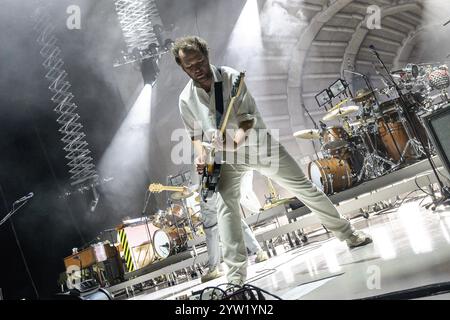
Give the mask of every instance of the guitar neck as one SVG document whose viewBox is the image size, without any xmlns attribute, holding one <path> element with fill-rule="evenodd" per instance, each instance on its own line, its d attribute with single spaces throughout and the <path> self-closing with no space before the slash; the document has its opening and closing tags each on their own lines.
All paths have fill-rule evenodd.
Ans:
<svg viewBox="0 0 450 320">
<path fill-rule="evenodd" d="M 225 132 L 226 128 L 229 118 L 231 111 L 234 107 L 235 99 L 241 95 L 242 85 L 243 87 L 245 73 L 242 73 L 241 71 L 240 78 L 241 76 L 240 81 L 238 89 L 236 95 L 232 97 L 229 104 L 220 130 L 221 135 L 223 136 L 224 132 Z"/>
<path fill-rule="evenodd" d="M 227 124 L 229 119 L 229 117 L 234 106 L 234 102 L 236 98 L 237 97 L 232 97 L 227 109 L 224 120 L 221 127 L 220 132 L 223 135 L 226 129 Z"/>
<path fill-rule="evenodd" d="M 185 190 L 185 187 L 168 186 L 161 186 L 160 188 L 160 192 L 165 191 L 182 192 Z"/>
</svg>

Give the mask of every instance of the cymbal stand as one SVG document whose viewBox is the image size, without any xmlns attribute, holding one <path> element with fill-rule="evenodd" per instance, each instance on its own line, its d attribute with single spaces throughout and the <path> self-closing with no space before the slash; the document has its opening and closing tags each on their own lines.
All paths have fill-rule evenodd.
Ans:
<svg viewBox="0 0 450 320">
<path fill-rule="evenodd" d="M 179 239 L 183 240 L 183 238 L 181 234 L 179 229 L 180 229 L 177 218 L 173 212 L 173 207 L 172 209 L 173 203 L 169 198 L 168 203 L 171 209 L 171 214 L 173 222 L 174 225 Z M 175 243 L 175 247 L 178 249 L 175 251 L 179 252 L 179 245 Z M 185 233 L 185 242 L 187 242 L 187 237 Z M 166 220 L 169 221 L 171 220 Z"/>
<path fill-rule="evenodd" d="M 188 224 L 191 229 L 194 235 L 197 232 L 193 222 L 191 218 L 190 213 L 187 206 L 186 199 L 182 199 L 183 208 L 185 211 L 187 218 Z M 188 242 L 189 238 L 186 230 L 184 228 L 184 232 L 186 237 L 186 243 Z"/>
<path fill-rule="evenodd" d="M 323 130 L 322 126 L 320 127 L 319 127 L 314 119 L 311 115 L 304 103 L 302 103 L 302 105 L 309 118 L 310 118 L 313 124 L 315 129 L 319 130 Z M 317 159 L 319 159 L 319 158 L 314 141 L 315 140 L 311 140 L 314 151 Z M 322 141 L 320 138 L 320 143 L 322 147 Z M 321 136 L 322 138 L 322 135 Z"/>
</svg>

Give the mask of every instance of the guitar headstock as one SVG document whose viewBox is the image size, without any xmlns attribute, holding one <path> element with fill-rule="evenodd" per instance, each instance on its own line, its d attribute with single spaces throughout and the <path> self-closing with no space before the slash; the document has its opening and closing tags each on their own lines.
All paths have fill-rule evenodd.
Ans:
<svg viewBox="0 0 450 320">
<path fill-rule="evenodd" d="M 155 193 L 159 193 L 163 191 L 164 191 L 163 185 L 158 183 L 153 183 L 151 184 L 150 184 L 149 188 L 148 188 L 150 192 Z"/>
<path fill-rule="evenodd" d="M 237 78 L 234 82 L 231 91 L 231 97 L 239 96 L 244 82 L 243 80 L 245 76 L 245 72 L 240 72 L 239 76 Z"/>
</svg>

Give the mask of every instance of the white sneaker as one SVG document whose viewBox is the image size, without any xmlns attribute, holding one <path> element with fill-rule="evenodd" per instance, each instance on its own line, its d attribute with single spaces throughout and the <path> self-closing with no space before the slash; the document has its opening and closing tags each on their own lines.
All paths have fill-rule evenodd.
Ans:
<svg viewBox="0 0 450 320">
<path fill-rule="evenodd" d="M 225 290 L 226 295 L 228 300 L 248 300 L 248 299 L 243 292 L 238 292 L 241 291 L 244 285 L 244 281 L 243 281 L 239 279 L 234 279 L 229 282 Z"/>
<path fill-rule="evenodd" d="M 259 250 L 256 254 L 255 263 L 259 263 L 265 261 L 269 259 L 268 254 L 263 250 Z"/>
<path fill-rule="evenodd" d="M 366 245 L 370 243 L 372 243 L 372 238 L 368 235 L 361 231 L 354 231 L 351 236 L 347 239 L 346 240 L 347 245 L 349 248 L 353 248 Z"/>
<path fill-rule="evenodd" d="M 214 268 L 208 270 L 207 274 L 201 277 L 201 281 L 202 283 L 210 281 L 220 277 L 224 275 L 223 274 L 219 269 L 218 267 L 214 267 Z"/>
<path fill-rule="evenodd" d="M 225 290 L 227 293 L 231 293 L 238 290 L 242 288 L 245 282 L 239 279 L 236 279 L 234 280 L 229 281 Z"/>
</svg>

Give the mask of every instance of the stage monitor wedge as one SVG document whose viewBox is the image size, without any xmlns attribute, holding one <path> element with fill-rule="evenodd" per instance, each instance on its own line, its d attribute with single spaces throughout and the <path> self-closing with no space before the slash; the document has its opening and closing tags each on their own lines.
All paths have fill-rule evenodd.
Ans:
<svg viewBox="0 0 450 320">
<path fill-rule="evenodd" d="M 422 116 L 423 121 L 430 139 L 435 148 L 437 153 L 449 176 L 450 176 L 450 103 L 438 109 L 428 113 Z"/>
</svg>

